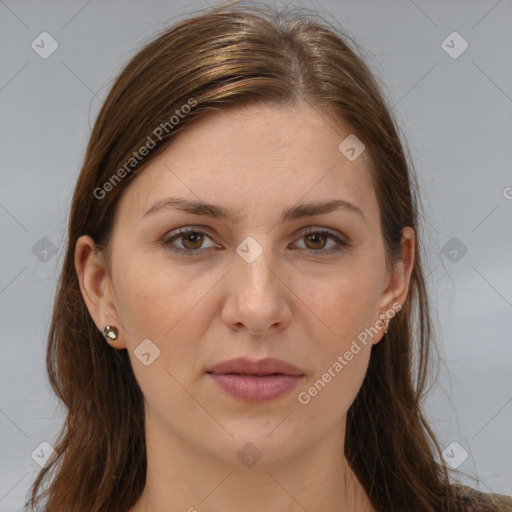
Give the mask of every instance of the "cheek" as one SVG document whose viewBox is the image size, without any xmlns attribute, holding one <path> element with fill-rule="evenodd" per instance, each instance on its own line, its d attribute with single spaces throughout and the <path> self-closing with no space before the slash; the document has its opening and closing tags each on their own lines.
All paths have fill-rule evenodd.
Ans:
<svg viewBox="0 0 512 512">
<path fill-rule="evenodd" d="M 375 323 L 376 307 L 379 297 L 381 277 L 374 270 L 373 274 L 361 267 L 346 269 L 341 269 L 338 273 L 315 280 L 301 280 L 298 295 L 302 298 L 305 305 L 305 311 L 309 308 L 311 321 L 318 326 L 317 334 L 322 338 L 328 340 L 327 344 L 331 346 L 333 350 L 341 350 L 362 332 Z"/>
<path fill-rule="evenodd" d="M 315 351 L 318 357 L 318 364 L 315 365 L 316 371 L 299 391 L 298 402 L 304 406 L 304 411 L 311 425 L 317 424 L 320 417 L 324 428 L 335 425 L 343 420 L 359 391 L 366 374 L 372 347 L 371 342 L 364 343 L 358 340 L 356 336 L 350 333 L 357 333 L 358 329 L 356 320 L 342 313 L 336 325 L 338 329 L 335 336 L 324 337 L 320 340 L 317 336 Z"/>
<path fill-rule="evenodd" d="M 162 279 L 161 271 L 150 271 L 144 263 L 140 265 L 132 265 L 124 268 L 119 266 L 119 274 L 115 285 L 117 310 L 121 321 L 127 332 L 127 342 L 132 348 L 144 338 L 157 338 L 163 330 L 163 324 L 169 313 L 163 314 L 166 307 L 166 300 L 170 297 L 169 293 L 173 291 L 169 283 Z"/>
<path fill-rule="evenodd" d="M 116 292 L 116 303 L 120 319 L 125 325 L 133 342 L 140 338 L 153 337 L 160 340 L 171 328 L 176 319 L 184 316 L 188 306 L 201 291 L 201 286 L 188 286 L 186 275 L 163 258 L 156 248 L 151 248 L 149 254 L 143 249 L 125 251 L 132 254 L 129 258 L 119 256 L 113 267 L 117 269 L 114 281 L 114 285 Z M 151 257 L 151 252 L 158 253 L 159 258 Z"/>
<path fill-rule="evenodd" d="M 199 342 L 204 336 L 204 330 L 212 313 L 211 291 L 220 276 L 206 274 L 192 283 L 186 273 L 173 265 L 144 261 L 142 257 L 118 265 L 118 273 L 115 280 L 117 310 L 119 318 L 125 332 L 126 343 L 135 373 L 139 375 L 141 364 L 136 358 L 142 342 L 149 339 L 158 349 L 153 349 L 158 355 L 153 367 L 162 367 L 180 375 L 186 370 L 193 370 L 201 362 L 198 356 Z M 151 349 L 151 344 L 145 342 Z M 175 354 L 179 354 L 178 361 Z"/>
<path fill-rule="evenodd" d="M 172 376 L 180 382 L 183 380 L 180 372 L 183 367 L 189 369 L 197 358 L 194 352 L 196 346 L 190 341 L 196 339 L 193 331 L 197 324 L 191 321 L 195 314 L 194 303 L 198 303 L 197 291 L 183 283 L 179 273 L 161 265 L 149 265 L 141 260 L 126 261 L 124 265 L 118 265 L 118 274 L 115 282 L 117 311 L 123 328 L 127 349 L 136 379 L 146 399 L 154 405 L 164 400 L 163 406 L 168 407 L 167 400 L 180 390 Z M 179 364 L 175 363 L 179 353 Z"/>
<path fill-rule="evenodd" d="M 315 409 L 330 416 L 337 421 L 345 415 L 353 402 L 358 392 L 366 374 L 371 350 L 370 345 L 359 344 L 359 346 L 350 345 L 347 350 L 334 355 L 318 374 L 308 383 L 309 387 L 304 389 Z"/>
<path fill-rule="evenodd" d="M 315 405 L 315 410 L 329 411 L 333 421 L 337 420 L 344 415 L 357 395 L 366 373 L 371 352 L 372 342 L 370 327 L 374 325 L 376 306 L 379 296 L 379 276 L 366 271 L 359 265 L 357 269 L 343 270 L 331 278 L 309 281 L 309 286 L 303 286 L 305 311 L 309 318 L 310 338 L 314 340 L 312 351 L 316 356 L 316 373 L 308 380 L 307 387 L 302 389 Z M 313 314 L 308 313 L 309 308 Z"/>
</svg>

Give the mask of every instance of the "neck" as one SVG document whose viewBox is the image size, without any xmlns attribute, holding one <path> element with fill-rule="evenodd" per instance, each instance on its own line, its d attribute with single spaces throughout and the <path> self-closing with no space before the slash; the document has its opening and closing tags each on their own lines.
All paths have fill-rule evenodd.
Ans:
<svg viewBox="0 0 512 512">
<path fill-rule="evenodd" d="M 279 510 L 283 512 L 296 512 L 328 510 L 338 512 L 375 512 L 362 486 L 353 472 L 343 454 L 344 428 L 314 444 L 284 458 L 265 461 L 265 453 L 252 467 L 245 467 L 236 456 L 228 460 L 222 460 L 208 453 L 198 451 L 197 446 L 190 446 L 186 440 L 174 437 L 160 425 L 151 422 L 153 426 L 146 429 L 147 456 L 147 474 L 144 492 L 134 507 L 128 512 L 166 512 L 173 510 L 188 512 L 198 512 L 205 510 L 212 512 L 229 512 L 249 509 L 255 511 Z"/>
</svg>

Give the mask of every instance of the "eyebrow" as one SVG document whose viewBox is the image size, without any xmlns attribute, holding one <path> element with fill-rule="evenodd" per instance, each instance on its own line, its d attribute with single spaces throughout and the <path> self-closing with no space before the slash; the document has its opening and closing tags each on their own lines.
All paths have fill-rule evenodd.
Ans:
<svg viewBox="0 0 512 512">
<path fill-rule="evenodd" d="M 142 217 L 143 218 L 158 211 L 171 208 L 186 212 L 191 214 L 205 216 L 226 221 L 238 222 L 239 216 L 235 214 L 230 210 L 221 206 L 199 201 L 173 197 L 167 197 L 158 201 L 147 210 Z M 306 217 L 329 213 L 338 209 L 342 209 L 357 214 L 366 223 L 366 219 L 362 210 L 354 204 L 341 199 L 334 199 L 328 201 L 304 203 L 296 205 L 284 211 L 281 218 L 281 222 L 298 219 Z"/>
</svg>

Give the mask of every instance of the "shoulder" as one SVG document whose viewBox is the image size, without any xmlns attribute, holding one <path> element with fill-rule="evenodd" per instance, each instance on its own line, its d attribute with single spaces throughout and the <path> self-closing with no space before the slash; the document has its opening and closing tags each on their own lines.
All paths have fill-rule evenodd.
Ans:
<svg viewBox="0 0 512 512">
<path fill-rule="evenodd" d="M 486 493 L 479 491 L 467 486 L 459 485 L 453 485 L 451 488 L 451 500 L 450 512 L 512 512 L 512 497 L 507 496 L 495 493 Z"/>
</svg>

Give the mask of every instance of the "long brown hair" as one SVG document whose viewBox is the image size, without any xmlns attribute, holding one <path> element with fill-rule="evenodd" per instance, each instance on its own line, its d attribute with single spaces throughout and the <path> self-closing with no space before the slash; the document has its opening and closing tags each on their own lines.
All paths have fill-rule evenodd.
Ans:
<svg viewBox="0 0 512 512">
<path fill-rule="evenodd" d="M 145 485 L 146 461 L 143 398 L 125 350 L 112 350 L 97 329 L 82 298 L 74 265 L 74 250 L 77 239 L 87 233 L 107 255 L 117 201 L 134 176 L 164 150 L 176 134 L 198 118 L 222 109 L 263 102 L 294 103 L 303 100 L 346 124 L 365 145 L 372 158 L 371 177 L 377 195 L 388 264 L 400 259 L 402 227 L 410 226 L 418 233 L 419 200 L 412 161 L 402 142 L 399 129 L 375 79 L 352 39 L 315 13 L 302 9 L 278 11 L 268 6 L 245 6 L 235 2 L 199 12 L 167 29 L 135 55 L 118 76 L 95 122 L 72 200 L 67 249 L 57 290 L 48 338 L 47 365 L 51 386 L 69 411 L 55 447 L 58 456 L 39 472 L 26 505 L 32 509 L 44 500 L 46 512 L 123 512 L 134 506 Z M 357 397 L 348 412 L 345 451 L 348 460 L 377 511 L 409 510 L 434 512 L 453 510 L 468 496 L 455 497 L 437 440 L 422 413 L 421 403 L 428 380 L 432 348 L 432 328 L 421 257 L 421 246 L 416 236 L 417 253 L 406 302 L 390 324 L 388 334 L 372 350 L 368 371 Z M 144 145 L 152 147 L 143 158 L 132 160 Z"/>
</svg>

